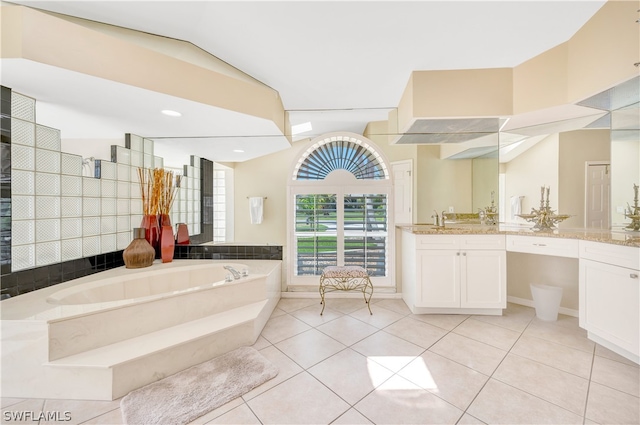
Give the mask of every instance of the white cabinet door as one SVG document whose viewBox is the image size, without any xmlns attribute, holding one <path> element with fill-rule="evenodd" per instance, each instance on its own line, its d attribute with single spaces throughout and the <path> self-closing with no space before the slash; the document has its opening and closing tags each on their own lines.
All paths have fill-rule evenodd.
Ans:
<svg viewBox="0 0 640 425">
<path fill-rule="evenodd" d="M 460 252 L 455 250 L 418 250 L 417 257 L 417 274 L 418 278 L 416 307 L 459 307 L 460 303 L 460 291 L 459 287 L 460 275 Z"/>
<path fill-rule="evenodd" d="M 640 333 L 640 284 L 637 270 L 601 263 L 585 259 L 580 259 L 580 293 L 581 303 L 580 308 L 581 326 L 585 327 L 588 331 L 614 344 L 635 355 L 639 355 Z"/>
<path fill-rule="evenodd" d="M 461 290 L 460 307 L 465 308 L 506 308 L 506 252 L 503 250 L 470 250 L 461 252 L 461 277 L 460 286 Z"/>
</svg>

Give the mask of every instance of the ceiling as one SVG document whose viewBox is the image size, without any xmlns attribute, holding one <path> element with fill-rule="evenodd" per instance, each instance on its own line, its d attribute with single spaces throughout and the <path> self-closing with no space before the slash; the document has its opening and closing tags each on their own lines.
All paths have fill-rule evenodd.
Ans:
<svg viewBox="0 0 640 425">
<path fill-rule="evenodd" d="M 313 129 L 294 138 L 311 137 L 333 131 L 351 131 L 361 134 L 368 122 L 386 119 L 389 111 L 397 106 L 411 71 L 513 67 L 569 39 L 606 2 L 602 0 L 530 1 L 237 1 L 79 1 L 14 1 L 20 4 L 190 42 L 278 91 L 293 125 L 311 121 Z M 97 78 L 18 60 L 2 61 L 2 83 L 38 100 L 38 122 L 61 129 L 63 138 L 113 138 L 129 132 L 156 139 L 157 152 L 189 152 L 216 161 L 242 161 L 286 148 L 288 144 L 275 128 L 263 120 Z M 59 89 L 39 82 L 41 74 L 71 89 L 75 96 L 63 96 Z M 161 115 L 158 107 L 182 111 L 182 118 L 172 118 Z M 109 107 L 111 102 L 117 102 L 121 109 Z"/>
</svg>

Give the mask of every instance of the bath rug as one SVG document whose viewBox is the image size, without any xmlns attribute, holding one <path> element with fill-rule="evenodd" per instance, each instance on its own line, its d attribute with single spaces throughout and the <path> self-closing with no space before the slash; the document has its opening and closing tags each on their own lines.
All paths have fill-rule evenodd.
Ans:
<svg viewBox="0 0 640 425">
<path fill-rule="evenodd" d="M 124 422 L 128 424 L 186 424 L 224 404 L 246 393 L 265 382 L 275 377 L 278 373 L 278 368 L 251 347 L 241 347 L 211 360 L 192 367 L 135 390 L 123 397 L 120 404 Z"/>
</svg>

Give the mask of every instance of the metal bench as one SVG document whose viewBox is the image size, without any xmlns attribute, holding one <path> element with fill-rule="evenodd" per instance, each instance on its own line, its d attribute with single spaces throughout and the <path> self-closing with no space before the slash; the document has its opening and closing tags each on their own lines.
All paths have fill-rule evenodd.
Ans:
<svg viewBox="0 0 640 425">
<path fill-rule="evenodd" d="M 321 298 L 322 310 L 320 314 L 322 316 L 325 306 L 325 293 L 336 291 L 347 291 L 358 290 L 362 291 L 365 302 L 369 309 L 371 315 L 370 300 L 373 293 L 373 287 L 368 274 L 364 268 L 357 266 L 329 266 L 324 268 L 320 280 L 319 290 Z"/>
</svg>

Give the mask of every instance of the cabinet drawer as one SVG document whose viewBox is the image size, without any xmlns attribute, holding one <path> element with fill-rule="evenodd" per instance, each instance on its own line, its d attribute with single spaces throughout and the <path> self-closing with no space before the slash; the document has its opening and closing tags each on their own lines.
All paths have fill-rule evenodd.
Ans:
<svg viewBox="0 0 640 425">
<path fill-rule="evenodd" d="M 507 235 L 506 239 L 507 247 L 507 251 L 512 252 L 517 252 L 574 258 L 578 258 L 579 250 L 579 241 L 575 239 L 567 239 L 538 236 L 525 236 Z"/>
<path fill-rule="evenodd" d="M 632 269 L 636 270 L 640 269 L 640 248 L 623 246 L 589 241 L 580 241 L 579 252 L 581 258 L 588 259 L 599 262 Z"/>
<path fill-rule="evenodd" d="M 453 235 L 418 235 L 416 238 L 416 249 L 460 249 L 460 240 L 459 236 Z"/>
<path fill-rule="evenodd" d="M 504 250 L 505 248 L 505 235 L 468 235 L 466 236 L 462 236 L 460 242 L 460 249 L 465 250 Z"/>
</svg>

